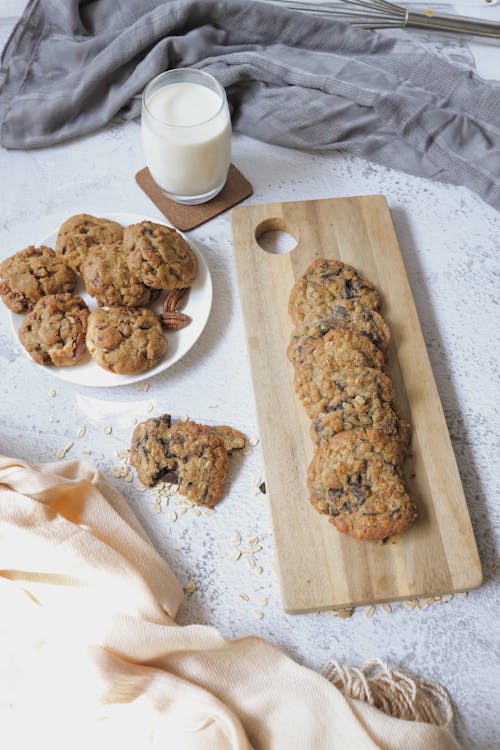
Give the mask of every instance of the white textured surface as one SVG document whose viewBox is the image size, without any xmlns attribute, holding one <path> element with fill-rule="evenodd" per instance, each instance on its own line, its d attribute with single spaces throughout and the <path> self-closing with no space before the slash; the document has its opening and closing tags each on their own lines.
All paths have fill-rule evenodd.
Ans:
<svg viewBox="0 0 500 750">
<path fill-rule="evenodd" d="M 249 456 L 234 459 L 227 496 L 212 517 L 195 517 L 190 511 L 171 524 L 168 512 L 155 514 L 151 495 L 120 479 L 110 480 L 122 491 L 183 584 L 195 580 L 199 589 L 187 597 L 178 621 L 210 623 L 230 637 L 255 632 L 279 644 L 300 662 L 318 669 L 329 656 L 357 666 L 375 655 L 446 685 L 456 708 L 456 730 L 465 748 L 488 750 L 500 747 L 498 679 L 500 656 L 498 571 L 493 571 L 500 534 L 498 463 L 499 458 L 498 357 L 500 341 L 498 236 L 500 215 L 466 190 L 432 183 L 335 154 L 310 155 L 263 145 L 246 138 L 234 138 L 234 160 L 255 186 L 252 203 L 383 192 L 389 201 L 446 414 L 485 571 L 485 585 L 467 597 L 411 613 L 398 604 L 388 616 L 380 607 L 369 621 L 359 609 L 349 620 L 321 615 L 285 616 L 281 610 L 277 578 L 272 568 L 273 542 L 266 497 L 254 494 L 254 477 L 263 473 L 259 446 Z M 110 390 L 75 389 L 28 362 L 12 338 L 5 308 L 0 309 L 1 451 L 32 461 L 55 460 L 57 449 L 76 441 L 67 458 L 81 458 L 83 449 L 93 451 L 87 458 L 106 472 L 117 462 L 113 451 L 129 446 L 132 419 L 168 411 L 211 423 L 226 422 L 242 429 L 251 437 L 258 435 L 231 245 L 229 218 L 226 214 L 190 233 L 204 253 L 213 275 L 215 304 L 204 335 L 185 358 L 168 371 L 152 379 L 147 394 L 134 385 Z M 113 126 L 98 134 L 59 147 L 29 152 L 0 152 L 0 254 L 2 258 L 39 239 L 72 213 L 128 211 L 160 216 L 134 182 L 133 175 L 143 164 L 137 123 Z M 256 533 L 264 548 L 256 557 L 263 575 L 252 572 L 243 559 L 231 561 L 231 538 L 238 529 L 245 540 Z M 87 427 L 84 438 L 75 438 L 80 425 Z M 265 613 L 260 622 L 253 614 L 254 608 Z M 272 315 L 272 300 L 261 315 Z M 269 604 L 262 607 L 257 598 L 268 597 Z M 240 591 L 251 597 L 248 603 L 239 598 Z M 109 436 L 103 432 L 106 424 L 114 428 Z"/>
</svg>

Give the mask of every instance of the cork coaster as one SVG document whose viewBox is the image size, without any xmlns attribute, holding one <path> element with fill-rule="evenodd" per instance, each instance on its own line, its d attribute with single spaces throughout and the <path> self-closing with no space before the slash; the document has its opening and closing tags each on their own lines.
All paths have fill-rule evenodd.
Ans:
<svg viewBox="0 0 500 750">
<path fill-rule="evenodd" d="M 214 198 L 206 203 L 195 205 L 179 204 L 168 198 L 155 183 L 147 167 L 143 168 L 135 176 L 136 182 L 157 207 L 174 226 L 182 231 L 193 229 L 232 207 L 251 195 L 253 191 L 251 184 L 232 163 L 229 169 L 227 182 L 221 192 Z"/>
</svg>

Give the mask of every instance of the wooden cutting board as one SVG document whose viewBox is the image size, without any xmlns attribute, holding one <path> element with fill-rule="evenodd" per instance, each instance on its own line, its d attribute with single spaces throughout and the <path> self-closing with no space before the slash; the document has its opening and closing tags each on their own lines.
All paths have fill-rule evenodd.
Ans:
<svg viewBox="0 0 500 750">
<path fill-rule="evenodd" d="M 382 195 L 237 207 L 231 213 L 239 287 L 246 328 L 266 476 L 266 487 L 271 509 L 284 607 L 287 612 L 296 613 L 464 591 L 481 585 L 482 571 L 459 474 L 406 272 L 386 200 Z M 389 364 L 402 414 L 413 426 L 412 446 L 404 467 L 406 479 L 419 508 L 419 519 L 411 530 L 387 542 L 359 541 L 343 536 L 309 504 L 306 484 L 307 468 L 312 456 L 308 417 L 293 389 L 293 369 L 285 353 L 292 327 L 286 310 L 292 284 L 317 257 L 336 258 L 351 264 L 382 291 L 384 302 L 382 312 L 392 331 Z M 291 253 L 277 254 L 264 251 L 256 240 L 266 232 L 279 229 L 292 234 L 298 243 Z"/>
</svg>

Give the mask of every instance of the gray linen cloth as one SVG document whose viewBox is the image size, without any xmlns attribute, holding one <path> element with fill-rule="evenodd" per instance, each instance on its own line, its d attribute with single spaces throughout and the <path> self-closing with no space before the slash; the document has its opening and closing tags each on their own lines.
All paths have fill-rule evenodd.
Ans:
<svg viewBox="0 0 500 750">
<path fill-rule="evenodd" d="M 191 66 L 210 72 L 225 86 L 232 109 L 234 129 L 264 141 L 300 149 L 338 149 L 403 171 L 469 187 L 489 203 L 500 210 L 500 83 L 488 82 L 437 57 L 413 42 L 392 39 L 329 19 L 249 0 L 31 0 L 4 50 L 0 71 L 0 142 L 3 147 L 22 149 L 46 146 L 90 132 L 108 123 L 118 112 L 132 118 L 140 114 L 140 93 L 153 76 L 170 68 Z"/>
</svg>

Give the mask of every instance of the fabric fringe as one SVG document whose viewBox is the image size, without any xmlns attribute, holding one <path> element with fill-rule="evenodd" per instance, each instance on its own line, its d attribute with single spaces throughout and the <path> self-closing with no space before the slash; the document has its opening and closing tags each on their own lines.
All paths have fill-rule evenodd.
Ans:
<svg viewBox="0 0 500 750">
<path fill-rule="evenodd" d="M 391 670 L 384 660 L 378 658 L 368 661 L 361 669 L 344 666 L 334 660 L 328 660 L 321 671 L 322 675 L 343 693 L 347 697 L 363 701 L 396 718 L 430 723 L 442 727 L 449 728 L 453 719 L 453 712 L 450 698 L 446 690 L 441 686 L 398 669 Z"/>
</svg>

